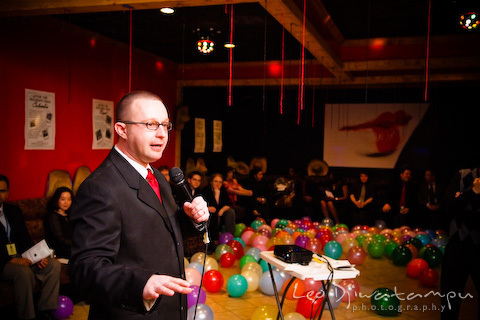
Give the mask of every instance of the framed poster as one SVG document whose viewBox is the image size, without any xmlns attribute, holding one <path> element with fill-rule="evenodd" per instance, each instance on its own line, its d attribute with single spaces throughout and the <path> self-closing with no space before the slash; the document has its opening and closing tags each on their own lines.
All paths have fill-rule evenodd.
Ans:
<svg viewBox="0 0 480 320">
<path fill-rule="evenodd" d="M 93 138 L 92 149 L 111 149 L 113 146 L 114 137 L 113 118 L 113 113 L 114 105 L 113 101 L 108 101 L 93 99 L 92 105 L 93 127 Z"/>
<path fill-rule="evenodd" d="M 221 152 L 222 150 L 223 143 L 222 136 L 222 121 L 218 120 L 213 120 L 213 152 Z"/>
<path fill-rule="evenodd" d="M 194 153 L 204 153 L 205 151 L 206 138 L 205 127 L 205 119 L 199 118 L 195 118 L 195 140 Z"/>
<path fill-rule="evenodd" d="M 25 89 L 25 150 L 55 150 L 55 95 L 54 93 L 28 89 Z"/>
<path fill-rule="evenodd" d="M 329 104 L 325 105 L 324 159 L 330 166 L 347 167 L 382 168 L 393 168 L 402 150 L 412 134 L 424 116 L 429 105 L 425 103 L 410 103 L 408 104 Z"/>
</svg>

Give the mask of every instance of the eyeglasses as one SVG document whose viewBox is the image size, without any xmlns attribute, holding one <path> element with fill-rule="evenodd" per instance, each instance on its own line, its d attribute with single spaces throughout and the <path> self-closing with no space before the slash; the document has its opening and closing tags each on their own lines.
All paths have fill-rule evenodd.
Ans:
<svg viewBox="0 0 480 320">
<path fill-rule="evenodd" d="M 123 123 L 126 124 L 144 124 L 147 128 L 149 130 L 156 131 L 161 125 L 165 131 L 170 131 L 173 129 L 173 125 L 172 122 L 164 122 L 160 123 L 156 121 L 142 122 L 126 121 L 122 121 L 118 120 L 117 122 Z"/>
</svg>

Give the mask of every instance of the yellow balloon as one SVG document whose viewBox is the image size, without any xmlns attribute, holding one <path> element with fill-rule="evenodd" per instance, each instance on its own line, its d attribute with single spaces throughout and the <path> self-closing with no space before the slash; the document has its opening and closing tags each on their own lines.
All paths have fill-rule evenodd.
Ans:
<svg viewBox="0 0 480 320">
<path fill-rule="evenodd" d="M 263 274 L 263 270 L 259 263 L 255 262 L 247 262 L 243 267 L 241 271 L 241 272 L 248 271 L 253 271 L 258 275 L 259 279 L 261 278 Z"/>
<path fill-rule="evenodd" d="M 245 270 L 243 271 L 242 271 L 241 275 L 244 276 L 247 281 L 248 286 L 247 288 L 247 292 L 252 292 L 258 289 L 260 279 L 258 275 L 255 271 L 251 270 Z"/>
<path fill-rule="evenodd" d="M 201 252 L 196 252 L 198 253 L 193 254 L 190 260 L 190 262 L 197 262 L 201 264 L 203 267 L 204 256 L 205 258 L 205 253 Z"/>
<path fill-rule="evenodd" d="M 205 266 L 205 272 L 209 271 L 210 270 L 218 270 L 218 262 L 212 257 L 208 256 L 206 257 Z"/>
<path fill-rule="evenodd" d="M 254 312 L 251 319 L 254 320 L 275 320 L 277 317 L 278 310 L 276 306 L 270 305 L 262 305 L 264 306 L 259 306 Z"/>
</svg>

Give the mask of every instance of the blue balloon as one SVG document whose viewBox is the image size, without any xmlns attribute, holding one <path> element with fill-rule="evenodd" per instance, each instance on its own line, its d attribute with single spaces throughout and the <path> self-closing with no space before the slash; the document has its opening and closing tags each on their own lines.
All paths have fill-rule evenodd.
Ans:
<svg viewBox="0 0 480 320">
<path fill-rule="evenodd" d="M 260 259 L 259 263 L 262 268 L 262 271 L 265 272 L 269 270 L 268 264 L 265 260 L 261 259 Z"/>
<path fill-rule="evenodd" d="M 272 281 L 271 276 L 269 271 L 265 271 L 267 272 L 264 272 L 260 280 L 260 288 L 263 293 L 267 295 L 271 296 L 275 294 Z M 277 289 L 277 291 L 280 291 L 284 283 L 284 280 L 278 271 L 272 270 L 273 271 L 273 275 Z"/>
<path fill-rule="evenodd" d="M 333 240 L 326 243 L 324 249 L 325 255 L 333 259 L 337 259 L 341 256 L 342 252 L 342 247 L 340 243 L 336 241 Z"/>
<path fill-rule="evenodd" d="M 424 246 L 428 245 L 431 241 L 430 235 L 429 237 L 427 234 L 418 234 L 414 236 L 416 237 L 415 238 L 419 239 L 421 241 L 423 246 Z"/>
<path fill-rule="evenodd" d="M 252 247 L 246 251 L 245 254 L 248 254 L 253 256 L 257 261 L 257 262 L 260 261 L 260 256 L 261 250 L 255 247 Z"/>
<path fill-rule="evenodd" d="M 188 310 L 187 316 L 187 320 L 194 320 L 192 319 L 201 320 L 212 320 L 214 319 L 214 315 L 212 310 L 208 305 L 204 304 L 198 304 L 195 312 L 195 306 L 190 307 Z"/>
<path fill-rule="evenodd" d="M 239 237 L 234 237 L 233 241 L 234 240 L 235 240 L 241 243 L 244 249 L 245 249 L 246 245 L 244 241 L 244 240 Z"/>
<path fill-rule="evenodd" d="M 193 262 L 189 263 L 186 267 L 187 268 L 193 268 L 197 270 L 201 274 L 203 274 L 203 265 L 198 262 Z"/>
</svg>

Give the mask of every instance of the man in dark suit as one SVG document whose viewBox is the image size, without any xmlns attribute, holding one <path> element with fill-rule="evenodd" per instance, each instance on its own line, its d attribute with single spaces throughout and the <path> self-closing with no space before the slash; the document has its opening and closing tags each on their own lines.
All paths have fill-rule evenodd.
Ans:
<svg viewBox="0 0 480 320">
<path fill-rule="evenodd" d="M 61 265 L 57 260 L 49 258 L 44 258 L 39 262 L 34 264 L 28 259 L 20 255 L 34 245 L 26 227 L 22 211 L 19 207 L 4 203 L 8 196 L 9 188 L 9 179 L 5 176 L 0 174 L 0 280 L 13 281 L 15 301 L 18 319 L 54 319 L 49 312 L 58 308 L 58 299 L 60 284 L 60 279 Z M 35 309 L 33 293 L 36 282 L 35 277 L 42 283 L 40 297 L 37 303 L 38 313 L 36 314 Z"/>
<path fill-rule="evenodd" d="M 166 108 L 160 98 L 151 92 L 137 91 L 125 95 L 117 105 L 115 129 L 118 136 L 118 142 L 101 165 L 84 181 L 78 191 L 72 211 L 73 235 L 72 256 L 70 260 L 70 274 L 73 284 L 87 293 L 90 299 L 89 319 L 186 319 L 187 308 L 186 295 L 192 290 L 184 275 L 184 259 L 182 237 L 177 213 L 178 209 L 170 187 L 164 176 L 149 164 L 160 159 L 168 141 L 168 132 L 172 127 Z M 193 223 L 201 223 L 208 220 L 208 210 L 204 198 L 198 197 L 191 202 L 186 202 L 182 207 Z"/>
</svg>

